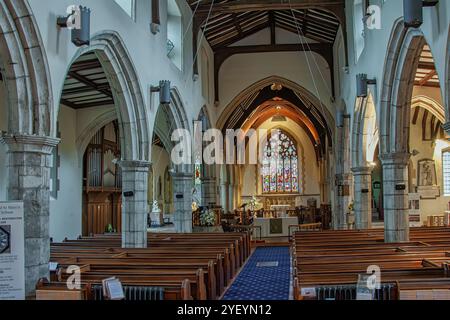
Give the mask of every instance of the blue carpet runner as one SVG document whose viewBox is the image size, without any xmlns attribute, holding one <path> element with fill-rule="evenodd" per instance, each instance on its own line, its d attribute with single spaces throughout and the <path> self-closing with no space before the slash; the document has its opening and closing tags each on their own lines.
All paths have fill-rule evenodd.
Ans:
<svg viewBox="0 0 450 320">
<path fill-rule="evenodd" d="M 289 300 L 290 290 L 290 252 L 288 247 L 264 247 L 257 248 L 238 277 L 223 297 L 223 300 L 269 300 Z"/>
</svg>

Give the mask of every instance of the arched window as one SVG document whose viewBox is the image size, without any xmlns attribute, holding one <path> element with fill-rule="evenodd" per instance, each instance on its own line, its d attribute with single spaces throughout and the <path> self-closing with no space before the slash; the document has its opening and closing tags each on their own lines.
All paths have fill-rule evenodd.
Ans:
<svg viewBox="0 0 450 320">
<path fill-rule="evenodd" d="M 135 19 L 135 0 L 115 0 L 115 2 L 131 17 L 134 21 Z"/>
<path fill-rule="evenodd" d="M 272 131 L 268 140 L 263 147 L 262 175 L 263 187 L 263 193 L 294 193 L 299 192 L 298 163 L 298 156 L 296 144 L 294 140 L 291 137 L 281 130 L 277 129 Z"/>
<path fill-rule="evenodd" d="M 443 178 L 443 182 L 444 196 L 450 196 L 450 150 L 448 149 L 443 151 L 442 156 L 442 162 Z"/>
<path fill-rule="evenodd" d="M 183 38 L 182 17 L 181 12 L 175 0 L 168 0 L 167 19 L 167 55 L 179 70 L 182 70 L 183 52 Z"/>
<path fill-rule="evenodd" d="M 354 35 L 355 57 L 355 63 L 357 63 L 363 51 L 365 46 L 364 25 L 364 21 L 363 21 L 365 10 L 365 6 L 366 0 L 354 0 L 354 7 L 353 14 L 354 22 L 353 20 L 354 26 Z"/>
</svg>

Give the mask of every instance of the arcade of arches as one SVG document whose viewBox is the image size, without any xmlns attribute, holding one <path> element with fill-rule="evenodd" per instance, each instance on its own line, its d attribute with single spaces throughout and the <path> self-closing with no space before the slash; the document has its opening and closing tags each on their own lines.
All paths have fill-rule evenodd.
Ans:
<svg viewBox="0 0 450 320">
<path fill-rule="evenodd" d="M 115 2 L 83 1 L 92 10 L 89 44 L 77 48 L 71 41 L 71 31 L 60 27 L 48 19 L 65 13 L 67 0 L 21 0 L 22 6 L 15 5 L 15 0 L 5 0 L 0 2 L 0 153 L 0 201 L 23 201 L 25 213 L 25 247 L 26 293 L 33 292 L 38 278 L 47 277 L 51 243 L 108 233 L 115 235 L 122 248 L 148 248 L 148 234 L 194 234 L 250 230 L 256 239 L 288 243 L 292 225 L 313 225 L 332 230 L 378 230 L 386 243 L 409 242 L 413 227 L 450 226 L 450 44 L 449 33 L 450 2 L 440 0 L 437 5 L 424 7 L 424 23 L 418 28 L 404 25 L 402 1 L 361 1 L 381 6 L 383 28 L 371 29 L 357 18 L 366 11 L 358 0 L 315 1 L 291 0 L 289 6 L 279 1 L 253 1 L 135 0 Z M 191 151 L 189 163 L 177 164 L 173 159 L 180 141 L 172 135 L 178 128 L 192 136 L 201 132 L 203 152 Z M 232 152 L 234 163 L 207 163 L 203 157 L 213 146 L 224 145 L 228 133 L 234 133 L 232 148 L 225 148 L 223 159 Z M 373 80 L 362 94 L 356 87 L 361 73 Z M 251 135 L 266 132 L 263 140 Z M 170 80 L 170 89 L 158 85 Z M 433 26 L 433 21 L 444 22 L 439 28 Z M 257 163 L 248 161 L 257 155 Z M 220 150 L 213 150 L 216 160 Z"/>
</svg>

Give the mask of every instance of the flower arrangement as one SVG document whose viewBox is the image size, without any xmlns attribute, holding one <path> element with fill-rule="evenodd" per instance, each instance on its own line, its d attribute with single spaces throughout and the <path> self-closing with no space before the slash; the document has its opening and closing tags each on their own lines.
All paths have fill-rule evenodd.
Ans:
<svg viewBox="0 0 450 320">
<path fill-rule="evenodd" d="M 250 209 L 253 211 L 257 210 L 257 209 L 260 205 L 260 204 L 257 198 L 255 197 L 257 196 L 253 196 L 251 200 L 250 201 L 249 206 L 250 204 Z"/>
<path fill-rule="evenodd" d="M 351 214 L 354 210 L 354 204 L 353 200 L 350 204 L 349 202 L 348 209 Z"/>
<path fill-rule="evenodd" d="M 207 211 L 201 214 L 200 219 L 201 225 L 204 226 L 214 226 L 215 224 L 215 215 L 214 211 L 210 210 Z"/>
</svg>

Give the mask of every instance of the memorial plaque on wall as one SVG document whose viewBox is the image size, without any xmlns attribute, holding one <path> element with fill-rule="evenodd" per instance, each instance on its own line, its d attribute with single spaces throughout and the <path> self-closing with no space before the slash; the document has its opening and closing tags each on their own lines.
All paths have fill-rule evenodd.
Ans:
<svg viewBox="0 0 450 320">
<path fill-rule="evenodd" d="M 0 300 L 25 300 L 25 280 L 24 247 L 24 225 L 23 202 L 0 202 Z"/>
</svg>

